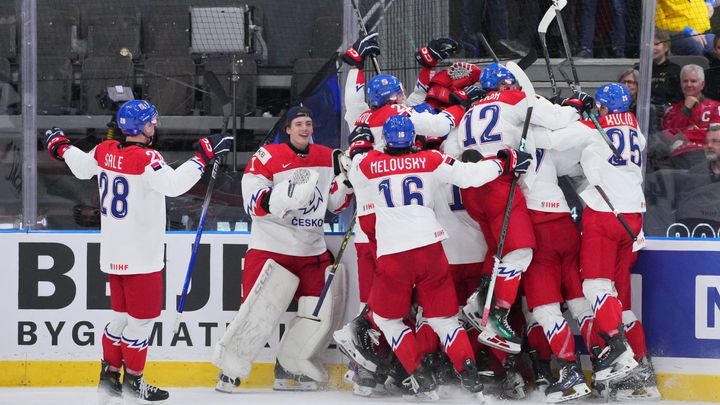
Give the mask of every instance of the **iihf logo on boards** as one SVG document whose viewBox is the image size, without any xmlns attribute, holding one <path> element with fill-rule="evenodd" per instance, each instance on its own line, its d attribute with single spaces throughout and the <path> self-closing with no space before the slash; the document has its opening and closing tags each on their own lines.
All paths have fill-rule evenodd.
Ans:
<svg viewBox="0 0 720 405">
<path fill-rule="evenodd" d="M 695 337 L 699 339 L 720 339 L 720 276 L 708 276 L 700 275 L 695 278 Z"/>
</svg>

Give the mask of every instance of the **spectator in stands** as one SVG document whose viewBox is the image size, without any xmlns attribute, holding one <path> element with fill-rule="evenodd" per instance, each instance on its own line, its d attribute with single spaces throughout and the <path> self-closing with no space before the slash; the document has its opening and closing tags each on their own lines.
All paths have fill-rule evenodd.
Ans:
<svg viewBox="0 0 720 405">
<path fill-rule="evenodd" d="M 621 73 L 618 78 L 618 82 L 623 84 L 629 89 L 632 98 L 630 106 L 630 110 L 634 115 L 636 112 L 637 94 L 638 90 L 639 76 L 639 71 L 633 68 Z"/>
<path fill-rule="evenodd" d="M 510 40 L 507 4 L 505 0 L 462 0 L 462 7 L 461 22 L 463 34 L 461 44 L 470 53 L 469 57 L 489 56 L 484 48 L 479 35 L 481 28 L 489 26 L 490 30 L 483 29 L 486 38 L 495 48 L 498 55 L 507 57 L 524 56 L 529 50 L 526 46 L 514 40 Z"/>
<path fill-rule="evenodd" d="M 653 63 L 651 89 L 651 104 L 661 106 L 668 106 L 682 100 L 683 96 L 680 84 L 680 66 L 668 60 L 670 48 L 669 44 L 670 36 L 666 31 L 656 30 L 654 39 L 653 54 Z M 663 109 L 660 113 L 665 113 Z"/>
<path fill-rule="evenodd" d="M 581 48 L 576 56 L 583 58 L 593 58 L 593 41 L 595 37 L 595 31 L 597 12 L 598 0 L 583 0 L 581 5 L 580 32 L 580 42 Z M 612 20 L 612 29 L 611 56 L 617 58 L 625 58 L 625 0 L 612 0 L 613 17 Z"/>
<path fill-rule="evenodd" d="M 711 228 L 716 230 L 720 225 L 720 124 L 711 124 L 707 130 L 704 148 L 705 160 L 693 166 L 685 173 L 678 175 L 675 180 L 675 184 L 677 192 L 677 201 L 676 221 L 684 224 L 691 231 L 700 224 L 708 224 Z"/>
<path fill-rule="evenodd" d="M 702 92 L 705 84 L 703 67 L 689 63 L 681 69 L 681 88 L 685 99 L 673 105 L 666 113 L 663 120 L 663 131 L 669 142 L 673 165 L 675 168 L 684 169 L 690 168 L 704 157 L 703 149 L 707 130 L 711 123 L 720 123 L 720 102 L 705 97 Z"/>
<path fill-rule="evenodd" d="M 720 37 L 716 36 L 713 41 L 713 53 L 706 55 L 709 60 L 709 68 L 705 70 L 706 85 L 706 89 L 705 93 L 708 97 L 716 100 L 720 100 Z"/>
<path fill-rule="evenodd" d="M 691 0 L 658 0 L 656 6 L 656 28 L 671 32 L 671 51 L 676 55 L 701 55 L 705 53 L 711 53 L 714 35 L 711 31 L 710 19 L 714 13 L 713 0 Z"/>
</svg>

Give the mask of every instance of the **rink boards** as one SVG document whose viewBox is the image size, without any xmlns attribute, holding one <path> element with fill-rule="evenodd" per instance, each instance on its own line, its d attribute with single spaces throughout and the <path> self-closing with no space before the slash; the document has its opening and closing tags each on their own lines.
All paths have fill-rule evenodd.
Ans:
<svg viewBox="0 0 720 405">
<path fill-rule="evenodd" d="M 104 326 L 110 319 L 108 287 L 98 265 L 99 253 L 98 234 L 93 232 L 2 232 L 0 236 L 0 256 L 5 280 L 0 286 L 0 306 L 3 310 L 0 339 L 0 386 L 82 386 L 96 384 L 101 350 L 100 340 Z M 633 276 L 633 308 L 645 325 L 649 349 L 658 373 L 661 391 L 667 399 L 677 399 L 720 402 L 720 396 L 714 387 L 720 386 L 720 240 L 661 240 L 648 240 L 648 247 L 641 252 Z M 166 234 L 165 309 L 153 328 L 147 373 L 148 379 L 163 386 L 213 386 L 217 369 L 209 363 L 213 347 L 239 308 L 242 261 L 250 238 L 246 233 L 204 233 L 179 335 L 173 336 L 175 309 L 189 261 L 194 233 Z M 250 379 L 242 383 L 252 387 L 271 386 L 275 351 L 282 333 L 294 313 L 287 312 L 259 357 Z M 354 247 L 350 244 L 343 258 L 348 274 L 346 319 L 350 319 L 358 310 L 357 282 Z M 323 356 L 332 376 L 333 386 L 338 386 L 345 367 L 342 355 L 331 345 Z M 336 252 L 342 235 L 327 235 L 330 250 Z"/>
</svg>

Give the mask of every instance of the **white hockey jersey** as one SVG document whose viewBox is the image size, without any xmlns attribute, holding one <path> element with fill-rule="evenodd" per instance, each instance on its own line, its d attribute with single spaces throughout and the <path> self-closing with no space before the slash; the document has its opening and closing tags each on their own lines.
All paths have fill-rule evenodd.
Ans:
<svg viewBox="0 0 720 405">
<path fill-rule="evenodd" d="M 469 149 L 477 149 L 484 157 L 493 156 L 500 150 L 504 148 L 518 148 L 527 111 L 527 100 L 524 92 L 520 90 L 507 90 L 503 91 L 492 91 L 470 108 L 461 119 L 456 131 L 451 132 L 446 142 L 444 149 L 453 154 Z M 525 147 L 525 152 L 535 155 L 535 144 L 533 133 L 536 127 L 551 129 L 560 129 L 579 119 L 579 115 L 574 108 L 555 105 L 540 96 L 535 103 L 530 121 L 530 125 Z M 521 184 L 525 193 L 531 187 L 535 179 L 535 161 L 533 161 L 530 169 L 521 179 Z"/>
<path fill-rule="evenodd" d="M 174 197 L 185 193 L 201 178 L 204 167 L 197 158 L 192 158 L 174 170 L 166 164 L 159 152 L 141 144 L 123 144 L 115 140 L 108 140 L 101 143 L 88 153 L 72 146 L 65 152 L 64 159 L 75 176 L 81 179 L 89 179 L 97 175 L 100 195 L 101 231 L 100 236 L 100 267 L 103 272 L 111 274 L 136 274 L 156 272 L 164 269 L 164 237 L 166 226 L 166 196 Z"/>
<path fill-rule="evenodd" d="M 333 166 L 332 150 L 322 145 L 310 144 L 307 154 L 299 154 L 286 143 L 267 145 L 261 148 L 254 154 L 245 170 L 241 184 L 244 203 L 246 211 L 252 218 L 252 228 L 250 237 L 249 248 L 302 257 L 319 255 L 327 250 L 324 235 L 324 218 L 327 210 L 336 213 L 347 207 L 352 199 L 352 191 L 336 181 Z M 308 168 L 318 172 L 319 177 L 314 197 L 309 205 L 301 210 L 291 211 L 282 218 L 266 211 L 261 204 L 265 194 L 272 190 L 273 186 L 291 177 L 293 172 L 300 168 Z"/>
<path fill-rule="evenodd" d="M 502 172 L 502 165 L 500 161 L 492 159 L 475 163 L 463 163 L 437 151 L 426 151 L 394 156 L 374 150 L 362 155 L 355 155 L 348 176 L 355 189 L 359 216 L 363 215 L 376 214 L 375 235 L 377 242 L 377 257 L 409 250 L 441 241 L 447 237 L 446 232 L 438 221 L 433 210 L 438 198 L 436 193 L 444 193 L 443 184 L 449 183 L 462 187 L 478 187 L 498 177 Z"/>
<path fill-rule="evenodd" d="M 369 125 L 375 140 L 374 148 L 380 151 L 384 150 L 385 144 L 382 127 L 389 116 L 396 115 L 407 115 L 413 123 L 417 134 L 434 137 L 445 137 L 459 120 L 464 112 L 462 106 L 453 106 L 436 114 L 429 112 L 420 112 L 413 110 L 409 104 L 394 104 L 386 105 L 374 110 L 370 109 L 365 100 L 365 89 L 364 76 L 361 70 L 354 68 L 349 70 L 345 88 L 345 100 L 346 108 L 345 119 L 351 129 L 359 125 Z M 421 95 L 412 96 L 408 101 L 417 104 L 421 102 Z M 422 80 L 418 80 L 418 86 L 423 86 Z M 417 93 L 422 95 L 426 89 Z"/>
<path fill-rule="evenodd" d="M 641 133 L 634 115 L 630 112 L 605 115 L 598 120 L 621 155 L 622 159 L 617 160 L 591 121 L 578 121 L 565 128 L 552 132 L 549 136 L 552 148 L 567 154 L 575 154 L 575 158 L 580 162 L 588 184 L 578 194 L 588 206 L 594 210 L 604 212 L 611 211 L 594 186 L 598 185 L 603 189 L 616 209 L 623 213 L 640 213 L 646 210 L 645 198 L 642 185 L 643 177 L 643 154 L 646 144 L 645 136 Z"/>
<path fill-rule="evenodd" d="M 449 264 L 466 264 L 483 262 L 488 248 L 483 234 L 478 223 L 469 216 L 462 202 L 460 188 L 450 184 L 444 184 L 439 186 L 445 190 L 437 193 L 438 199 L 434 209 L 438 221 L 447 232 L 447 239 L 442 241 L 443 247 L 448 260 Z"/>
</svg>

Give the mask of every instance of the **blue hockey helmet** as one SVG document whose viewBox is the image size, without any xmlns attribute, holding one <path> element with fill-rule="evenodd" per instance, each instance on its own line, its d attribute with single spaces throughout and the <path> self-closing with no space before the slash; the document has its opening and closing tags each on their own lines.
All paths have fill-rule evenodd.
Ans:
<svg viewBox="0 0 720 405">
<path fill-rule="evenodd" d="M 607 107 L 610 113 L 621 113 L 629 111 L 631 100 L 631 94 L 628 88 L 624 84 L 613 82 L 600 86 L 600 87 L 595 94 L 595 101 L 597 105 Z"/>
<path fill-rule="evenodd" d="M 398 95 L 403 94 L 403 90 L 402 83 L 394 76 L 387 74 L 380 74 L 373 77 L 369 82 L 367 86 L 367 95 L 371 108 L 377 108 L 385 104 L 390 100 L 397 99 Z"/>
<path fill-rule="evenodd" d="M 483 69 L 481 74 L 480 81 L 482 88 L 486 90 L 497 90 L 501 84 L 516 84 L 516 79 L 512 73 L 504 66 L 498 63 L 492 63 Z"/>
<path fill-rule="evenodd" d="M 117 123 L 123 134 L 128 135 L 137 135 L 143 133 L 145 125 L 149 123 L 157 123 L 157 109 L 153 104 L 143 100 L 130 100 L 123 104 L 117 112 Z"/>
<path fill-rule="evenodd" d="M 414 125 L 408 116 L 394 115 L 387 119 L 383 126 L 383 133 L 388 147 L 393 148 L 407 148 L 413 146 L 415 141 L 415 132 Z"/>
</svg>

